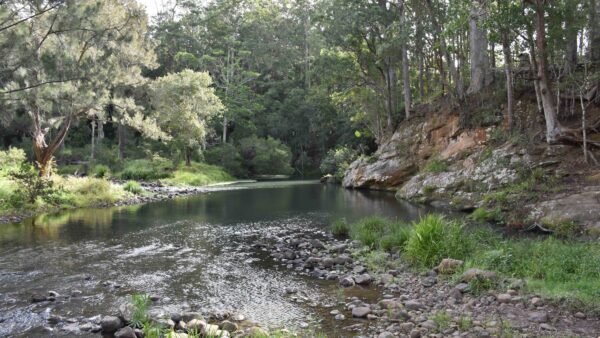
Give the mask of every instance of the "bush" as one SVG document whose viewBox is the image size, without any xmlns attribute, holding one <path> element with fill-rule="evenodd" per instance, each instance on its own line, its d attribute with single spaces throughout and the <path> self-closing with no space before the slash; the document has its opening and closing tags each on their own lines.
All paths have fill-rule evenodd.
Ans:
<svg viewBox="0 0 600 338">
<path fill-rule="evenodd" d="M 455 221 L 450 221 L 440 215 L 430 214 L 420 220 L 414 227 L 406 243 L 405 250 L 406 258 L 415 265 L 422 267 L 430 268 L 437 264 L 444 258 L 465 259 L 468 255 L 472 248 L 469 238 L 463 233 L 461 224 Z"/>
<path fill-rule="evenodd" d="M 205 161 L 209 164 L 221 166 L 231 174 L 236 177 L 247 177 L 248 173 L 243 164 L 243 160 L 238 149 L 234 145 L 227 143 L 205 150 L 204 155 Z"/>
<path fill-rule="evenodd" d="M 448 164 L 444 161 L 438 158 L 431 158 L 427 163 L 424 169 L 425 172 L 434 173 L 439 173 L 444 172 L 448 170 Z"/>
<path fill-rule="evenodd" d="M 10 147 L 7 151 L 0 151 L 0 176 L 4 176 L 9 174 L 9 173 L 19 169 L 22 163 L 24 163 L 26 159 L 26 154 L 22 149 Z"/>
<path fill-rule="evenodd" d="M 163 179 L 169 177 L 173 168 L 172 162 L 156 155 L 152 160 L 142 159 L 129 161 L 125 163 L 123 171 L 120 174 L 120 178 L 128 180 L 150 180 Z"/>
<path fill-rule="evenodd" d="M 489 210 L 483 207 L 475 209 L 469 217 L 475 221 L 480 222 L 501 222 L 505 219 L 500 208 L 496 208 Z"/>
<path fill-rule="evenodd" d="M 101 165 L 98 165 L 94 166 L 93 172 L 93 176 L 97 178 L 108 178 L 110 175 L 110 169 L 108 166 L 100 164 Z"/>
<path fill-rule="evenodd" d="M 355 150 L 345 146 L 342 146 L 337 148 L 329 150 L 326 155 L 321 162 L 320 169 L 322 174 L 330 174 L 334 175 L 337 179 L 342 180 L 344 176 L 345 172 L 353 161 L 358 157 L 358 153 Z"/>
<path fill-rule="evenodd" d="M 66 199 L 71 201 L 76 206 L 90 206 L 102 203 L 113 203 L 123 197 L 123 190 L 113 185 L 107 180 L 87 177 L 83 178 L 75 177 L 69 177 L 60 181 L 70 196 L 66 196 Z"/>
<path fill-rule="evenodd" d="M 123 189 L 134 194 L 140 194 L 143 190 L 141 186 L 138 182 L 134 181 L 128 181 L 123 185 Z"/>
<path fill-rule="evenodd" d="M 52 195 L 56 192 L 53 186 L 53 181 L 39 175 L 38 170 L 30 164 L 22 163 L 19 170 L 10 172 L 9 177 L 17 184 L 17 189 L 13 194 L 14 196 L 10 199 L 13 201 L 13 206 L 17 207 L 21 205 L 14 205 L 16 201 L 16 204 L 22 204 L 19 202 L 35 203 L 38 197 L 50 203 Z"/>
<path fill-rule="evenodd" d="M 270 137 L 263 139 L 254 136 L 240 140 L 240 153 L 242 157 L 250 175 L 289 175 L 293 173 L 293 169 L 291 165 L 292 154 L 290 148 L 285 145 L 280 141 Z"/>
<path fill-rule="evenodd" d="M 215 183 L 230 181 L 235 179 L 220 167 L 203 163 L 192 162 L 191 166 L 182 166 L 174 172 L 171 178 L 164 179 L 166 182 L 173 185 L 198 186 L 203 186 Z"/>
<path fill-rule="evenodd" d="M 388 251 L 401 250 L 409 236 L 410 232 L 410 228 L 403 223 L 379 217 L 367 217 L 348 225 L 345 220 L 341 219 L 334 222 L 331 227 L 332 234 L 343 235 L 349 234 L 352 239 L 357 240 L 373 249 L 383 250 Z"/>
</svg>

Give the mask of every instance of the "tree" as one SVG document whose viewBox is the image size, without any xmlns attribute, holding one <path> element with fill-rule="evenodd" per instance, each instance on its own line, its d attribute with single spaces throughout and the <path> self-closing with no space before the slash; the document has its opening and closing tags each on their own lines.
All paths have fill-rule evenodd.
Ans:
<svg viewBox="0 0 600 338">
<path fill-rule="evenodd" d="M 103 109 L 109 103 L 131 107 L 135 106 L 129 97 L 115 95 L 114 89 L 126 85 L 135 85 L 141 82 L 141 66 L 153 66 L 153 54 L 147 49 L 146 30 L 146 16 L 142 8 L 134 0 L 111 0 L 101 1 L 86 0 L 82 1 L 27 1 L 24 5 L 13 1 L 8 6 L 21 6 L 25 8 L 17 14 L 26 20 L 1 32 L 20 39 L 15 45 L 19 47 L 19 55 L 7 61 L 2 67 L 16 70 L 5 83 L 0 94 L 6 110 L 11 114 L 26 113 L 31 119 L 31 130 L 36 163 L 42 177 L 49 175 L 53 157 L 63 142 L 74 120 Z M 138 112 L 129 117 L 133 121 L 153 125 L 152 120 L 145 120 Z M 50 131 L 54 129 L 59 129 L 54 134 Z"/>
<path fill-rule="evenodd" d="M 191 70 L 183 70 L 182 72 L 169 74 L 153 81 L 150 86 L 152 91 L 151 103 L 154 114 L 160 126 L 172 137 L 172 141 L 176 148 L 182 150 L 187 166 L 191 165 L 191 157 L 194 150 L 204 144 L 208 132 L 207 124 L 210 119 L 220 117 L 224 107 L 211 85 L 213 81 L 207 72 L 195 72 Z"/>
<path fill-rule="evenodd" d="M 485 87 L 492 83 L 493 79 L 487 50 L 488 44 L 487 31 L 486 33 L 484 22 L 487 18 L 486 2 L 482 0 L 473 0 L 471 6 L 469 20 L 469 44 L 470 66 L 471 72 L 470 85 L 467 92 L 470 94 L 478 93 Z"/>
</svg>

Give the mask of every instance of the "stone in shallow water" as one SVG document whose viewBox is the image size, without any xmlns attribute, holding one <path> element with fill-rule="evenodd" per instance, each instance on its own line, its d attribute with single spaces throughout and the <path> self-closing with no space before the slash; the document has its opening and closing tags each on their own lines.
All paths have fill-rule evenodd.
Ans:
<svg viewBox="0 0 600 338">
<path fill-rule="evenodd" d="M 370 284 L 373 280 L 373 278 L 368 274 L 364 274 L 354 277 L 355 283 L 359 285 L 366 285 Z"/>
<path fill-rule="evenodd" d="M 354 279 L 351 277 L 347 276 L 341 279 L 340 280 L 340 285 L 344 287 L 350 287 L 355 285 Z"/>
<path fill-rule="evenodd" d="M 220 326 L 221 326 L 222 330 L 224 330 L 230 332 L 234 332 L 238 330 L 238 325 L 230 321 L 226 320 L 222 322 Z"/>
<path fill-rule="evenodd" d="M 371 309 L 368 307 L 364 306 L 360 306 L 352 309 L 352 316 L 356 318 L 363 318 L 367 316 L 367 315 L 371 313 Z"/>
<path fill-rule="evenodd" d="M 115 338 L 137 338 L 137 337 L 134 330 L 130 327 L 129 326 L 125 326 L 114 333 Z"/>
<path fill-rule="evenodd" d="M 101 319 L 100 324 L 102 331 L 109 333 L 111 333 L 115 332 L 123 326 L 122 322 L 120 318 L 113 316 L 106 316 Z"/>
</svg>

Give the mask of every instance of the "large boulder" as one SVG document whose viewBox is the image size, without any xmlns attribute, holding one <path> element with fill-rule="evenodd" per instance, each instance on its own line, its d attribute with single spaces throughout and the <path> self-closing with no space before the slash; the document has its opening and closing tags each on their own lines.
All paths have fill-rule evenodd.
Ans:
<svg viewBox="0 0 600 338">
<path fill-rule="evenodd" d="M 100 324 L 101 327 L 103 332 L 108 333 L 113 333 L 115 332 L 123 326 L 123 324 L 120 318 L 115 316 L 106 316 L 101 319 Z"/>
</svg>

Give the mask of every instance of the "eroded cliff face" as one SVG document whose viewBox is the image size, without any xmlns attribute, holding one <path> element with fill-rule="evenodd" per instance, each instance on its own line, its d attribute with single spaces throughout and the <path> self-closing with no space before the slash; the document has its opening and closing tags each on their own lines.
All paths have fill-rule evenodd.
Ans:
<svg viewBox="0 0 600 338">
<path fill-rule="evenodd" d="M 397 198 L 415 202 L 450 206 L 457 209 L 468 211 L 480 208 L 497 211 L 503 216 L 501 222 L 513 226 L 527 226 L 534 224 L 549 226 L 565 222 L 576 222 L 589 228 L 600 229 L 600 173 L 597 180 L 588 180 L 589 170 L 583 173 L 573 169 L 572 163 L 580 160 L 580 150 L 577 146 L 559 145 L 548 145 L 542 142 L 534 143 L 521 140 L 507 140 L 500 142 L 489 138 L 500 127 L 460 129 L 458 115 L 417 117 L 401 125 L 391 138 L 370 158 L 362 158 L 352 163 L 343 180 L 344 187 L 397 191 Z M 440 168 L 431 169 L 428 163 L 435 160 L 445 164 Z"/>
<path fill-rule="evenodd" d="M 343 186 L 349 188 L 362 188 L 386 190 L 396 190 L 401 187 L 421 170 L 432 156 L 438 157 L 444 161 L 466 152 L 471 152 L 481 148 L 488 138 L 488 132 L 482 128 L 460 131 L 458 114 L 442 117 L 437 116 L 414 118 L 398 128 L 391 138 L 379 147 L 378 151 L 370 158 L 361 158 L 353 163 L 346 173 L 343 182 Z"/>
</svg>

